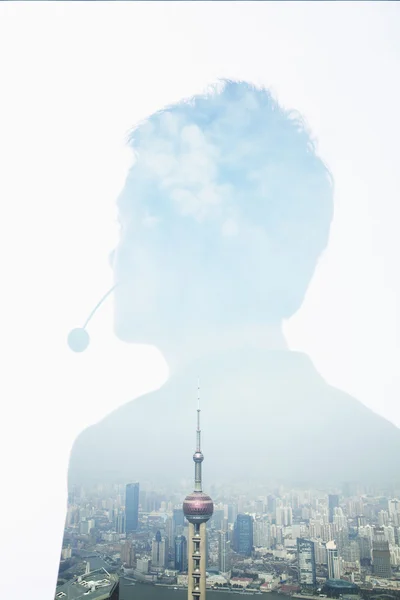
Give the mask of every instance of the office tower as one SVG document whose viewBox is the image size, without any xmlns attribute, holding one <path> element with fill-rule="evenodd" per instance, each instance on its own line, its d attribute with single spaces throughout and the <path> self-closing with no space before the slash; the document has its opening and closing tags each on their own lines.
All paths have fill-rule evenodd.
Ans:
<svg viewBox="0 0 400 600">
<path fill-rule="evenodd" d="M 124 512 L 120 511 L 115 517 L 115 526 L 116 532 L 120 534 L 124 534 L 125 532 L 125 516 Z"/>
<path fill-rule="evenodd" d="M 161 532 L 157 531 L 155 537 L 152 542 L 152 567 L 165 567 L 166 561 L 166 539 L 161 537 Z"/>
<path fill-rule="evenodd" d="M 129 567 L 133 567 L 134 563 L 135 554 L 133 545 L 131 541 L 129 540 L 128 540 L 122 545 L 121 550 L 121 558 L 122 564 L 124 564 L 128 566 Z"/>
<path fill-rule="evenodd" d="M 357 525 L 358 528 L 363 527 L 367 524 L 367 520 L 365 516 L 361 515 L 360 515 L 356 517 Z"/>
<path fill-rule="evenodd" d="M 290 506 L 284 508 L 284 525 L 287 526 L 291 526 L 293 522 L 293 518 L 292 509 Z"/>
<path fill-rule="evenodd" d="M 389 515 L 387 511 L 383 510 L 381 510 L 378 514 L 378 522 L 380 527 L 383 527 L 388 525 L 389 521 Z"/>
<path fill-rule="evenodd" d="M 393 546 L 396 544 L 395 535 L 395 531 L 394 527 L 390 526 L 384 527 L 384 531 L 385 539 L 389 542 L 389 546 Z"/>
<path fill-rule="evenodd" d="M 168 517 L 165 522 L 165 532 L 166 534 L 168 554 L 170 553 L 173 558 L 174 550 L 174 546 L 176 534 L 174 521 L 172 517 Z"/>
<path fill-rule="evenodd" d="M 276 505 L 276 500 L 275 496 L 271 495 L 268 495 L 267 500 L 267 510 L 269 514 L 275 513 L 276 508 L 277 504 Z"/>
<path fill-rule="evenodd" d="M 281 507 L 277 507 L 275 511 L 275 522 L 277 526 L 282 526 L 284 522 L 284 509 Z"/>
<path fill-rule="evenodd" d="M 238 514 L 236 521 L 234 531 L 235 551 L 239 554 L 246 556 L 250 556 L 252 552 L 253 548 L 253 520 L 251 515 L 243 514 Z"/>
<path fill-rule="evenodd" d="M 224 517 L 224 510 L 222 509 L 217 509 L 219 510 L 214 510 L 213 516 L 210 522 L 216 530 L 221 530 L 222 528 Z"/>
<path fill-rule="evenodd" d="M 270 548 L 270 525 L 267 521 L 263 520 L 256 520 L 253 524 L 253 539 L 254 547 L 259 547 Z"/>
<path fill-rule="evenodd" d="M 340 571 L 340 565 L 337 547 L 334 541 L 329 541 L 326 545 L 327 555 L 328 575 L 328 579 L 340 579 L 341 574 Z"/>
<path fill-rule="evenodd" d="M 180 527 L 184 527 L 185 523 L 185 516 L 183 512 L 183 508 L 181 507 L 179 508 L 174 508 L 173 511 L 173 519 L 175 528 Z"/>
<path fill-rule="evenodd" d="M 329 494 L 328 498 L 328 502 L 329 522 L 333 524 L 334 520 L 335 508 L 339 508 L 339 496 L 336 494 Z"/>
<path fill-rule="evenodd" d="M 211 498 L 202 491 L 202 464 L 204 457 L 201 451 L 200 410 L 200 405 L 198 405 L 197 414 L 196 449 L 193 458 L 195 465 L 195 485 L 193 493 L 186 497 L 183 504 L 183 511 L 189 523 L 188 576 L 188 600 L 205 600 L 206 594 L 206 522 L 212 517 L 213 511 L 213 502 Z"/>
<path fill-rule="evenodd" d="M 131 483 L 126 485 L 125 508 L 125 529 L 127 534 L 137 531 L 138 527 L 139 503 L 139 483 Z"/>
<path fill-rule="evenodd" d="M 372 552 L 373 572 L 375 576 L 385 578 L 390 578 L 392 574 L 391 572 L 390 551 L 389 542 L 385 538 L 385 534 L 384 529 L 380 527 L 376 527 L 374 533 Z"/>
<path fill-rule="evenodd" d="M 355 563 L 360 561 L 360 548 L 358 542 L 354 540 L 350 540 L 341 550 L 340 555 L 343 559 L 345 561 L 349 563 Z"/>
<path fill-rule="evenodd" d="M 357 539 L 360 551 L 360 560 L 362 564 L 367 564 L 367 565 L 371 563 L 372 549 L 372 543 L 371 539 L 367 536 L 362 536 L 360 535 Z"/>
<path fill-rule="evenodd" d="M 147 558 L 139 558 L 137 561 L 137 571 L 142 574 L 147 574 L 149 571 L 149 566 L 150 560 Z"/>
<path fill-rule="evenodd" d="M 227 531 L 219 531 L 218 534 L 218 566 L 220 573 L 229 574 L 231 570 L 231 548 L 230 543 L 229 536 Z"/>
<path fill-rule="evenodd" d="M 174 568 L 180 572 L 186 572 L 188 565 L 188 558 L 187 541 L 185 536 L 181 535 L 175 538 L 174 551 L 174 555 L 175 557 L 174 562 Z"/>
<path fill-rule="evenodd" d="M 238 512 L 237 505 L 235 504 L 229 504 L 228 507 L 228 512 L 227 516 L 228 518 L 228 522 L 233 524 L 236 520 Z"/>
<path fill-rule="evenodd" d="M 315 545 L 313 541 L 302 538 L 298 538 L 297 541 L 298 563 L 299 575 L 299 582 L 302 587 L 316 587 L 316 568 L 315 549 Z"/>
<path fill-rule="evenodd" d="M 390 517 L 390 518 L 393 522 L 394 525 L 397 526 L 400 524 L 400 501 L 397 499 L 390 499 L 388 502 L 388 509 Z"/>
</svg>

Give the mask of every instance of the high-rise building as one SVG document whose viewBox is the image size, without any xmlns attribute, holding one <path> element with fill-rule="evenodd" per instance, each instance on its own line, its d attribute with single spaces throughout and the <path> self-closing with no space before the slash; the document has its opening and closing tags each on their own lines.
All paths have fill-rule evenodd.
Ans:
<svg viewBox="0 0 400 600">
<path fill-rule="evenodd" d="M 388 509 L 390 517 L 390 518 L 393 522 L 394 525 L 397 526 L 400 524 L 400 501 L 397 499 L 390 499 L 388 502 Z"/>
<path fill-rule="evenodd" d="M 391 569 L 390 552 L 389 541 L 385 537 L 385 533 L 384 529 L 380 527 L 376 527 L 374 533 L 372 552 L 373 572 L 377 577 L 390 578 L 392 574 Z"/>
<path fill-rule="evenodd" d="M 183 508 L 181 507 L 179 508 L 174 508 L 173 511 L 173 519 L 175 527 L 175 528 L 180 527 L 184 527 L 185 523 L 185 516 L 183 512 Z"/>
<path fill-rule="evenodd" d="M 125 529 L 127 534 L 137 531 L 138 527 L 139 505 L 139 483 L 130 483 L 126 485 L 125 508 Z"/>
<path fill-rule="evenodd" d="M 339 508 L 339 495 L 335 494 L 329 494 L 328 499 L 329 523 L 333 523 L 334 521 L 335 508 Z"/>
<path fill-rule="evenodd" d="M 217 530 L 221 530 L 223 525 L 224 515 L 224 510 L 222 509 L 217 509 L 219 510 L 214 510 L 213 516 L 210 522 L 212 524 L 213 528 Z"/>
<path fill-rule="evenodd" d="M 228 522 L 233 524 L 236 520 L 238 512 L 238 509 L 236 504 L 228 504 L 227 507 L 227 514 Z"/>
<path fill-rule="evenodd" d="M 174 552 L 174 547 L 176 534 L 175 531 L 175 526 L 174 521 L 172 517 L 168 517 L 165 522 L 165 531 L 167 543 L 167 553 L 173 560 Z"/>
<path fill-rule="evenodd" d="M 270 548 L 270 524 L 266 520 L 262 519 L 263 520 L 256 520 L 253 524 L 253 539 L 254 547 L 259 547 Z"/>
<path fill-rule="evenodd" d="M 142 557 L 144 558 L 139 558 L 137 561 L 137 571 L 142 574 L 147 574 L 149 571 L 149 566 L 150 560 L 146 557 Z"/>
<path fill-rule="evenodd" d="M 235 551 L 239 554 L 246 556 L 250 556 L 252 552 L 253 548 L 253 519 L 251 515 L 245 514 L 239 514 L 236 520 L 234 529 L 234 533 Z"/>
<path fill-rule="evenodd" d="M 229 535 L 227 531 L 219 531 L 218 534 L 218 565 L 220 573 L 229 574 L 231 570 L 231 549 L 230 544 Z"/>
<path fill-rule="evenodd" d="M 316 568 L 315 549 L 315 545 L 313 541 L 301 538 L 297 538 L 298 563 L 299 575 L 299 582 L 302 587 L 316 587 Z"/>
<path fill-rule="evenodd" d="M 381 510 L 378 514 L 378 522 L 380 527 L 383 527 L 388 525 L 389 523 L 389 515 L 387 511 L 383 510 Z"/>
<path fill-rule="evenodd" d="M 119 511 L 115 517 L 115 526 L 116 532 L 120 534 L 124 534 L 125 532 L 125 516 L 124 512 L 120 511 Z"/>
<path fill-rule="evenodd" d="M 355 563 L 360 561 L 360 548 L 358 542 L 355 540 L 349 540 L 347 544 L 343 546 L 341 550 L 340 555 L 343 559 L 345 561 L 349 563 Z"/>
<path fill-rule="evenodd" d="M 135 555 L 133 545 L 131 541 L 130 540 L 126 540 L 121 549 L 121 559 L 122 563 L 127 565 L 129 567 L 133 567 Z"/>
<path fill-rule="evenodd" d="M 186 572 L 188 565 L 188 560 L 187 541 L 185 536 L 181 535 L 175 538 L 174 551 L 174 557 L 175 555 L 174 563 L 175 569 L 181 572 Z"/>
<path fill-rule="evenodd" d="M 372 542 L 369 536 L 363 536 L 359 535 L 357 539 L 359 547 L 360 553 L 360 560 L 364 564 L 370 565 L 371 560 L 372 546 Z"/>
<path fill-rule="evenodd" d="M 341 575 L 340 565 L 337 546 L 334 541 L 329 541 L 326 545 L 327 555 L 328 579 L 340 579 Z"/>
<path fill-rule="evenodd" d="M 212 516 L 214 507 L 212 499 L 202 491 L 202 464 L 204 457 L 201 451 L 200 406 L 198 404 L 197 415 L 196 448 L 193 458 L 195 465 L 195 484 L 193 493 L 186 497 L 183 504 L 183 511 L 187 520 L 189 521 L 188 566 L 188 600 L 205 600 L 206 596 L 206 523 Z"/>
<path fill-rule="evenodd" d="M 157 531 L 155 537 L 152 542 L 152 567 L 165 567 L 166 563 L 166 555 L 167 557 L 166 549 L 167 551 L 166 544 L 166 539 L 161 537 L 161 532 Z"/>
</svg>

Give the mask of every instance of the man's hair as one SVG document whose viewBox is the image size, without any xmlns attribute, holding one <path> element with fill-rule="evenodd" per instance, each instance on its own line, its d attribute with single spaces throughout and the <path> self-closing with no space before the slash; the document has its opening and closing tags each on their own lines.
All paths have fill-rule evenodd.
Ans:
<svg viewBox="0 0 400 600">
<path fill-rule="evenodd" d="M 326 246 L 333 213 L 333 181 L 328 169 L 317 155 L 315 144 L 303 119 L 298 113 L 281 107 L 267 89 L 240 81 L 221 80 L 204 94 L 194 96 L 157 112 L 141 123 L 130 132 L 128 142 L 135 154 L 135 162 L 130 172 L 125 190 L 118 202 L 120 222 L 127 224 L 145 210 L 156 218 L 170 213 L 205 224 L 213 222 L 222 236 L 239 235 L 242 227 L 261 226 L 276 245 L 291 248 L 291 256 L 301 255 L 307 263 L 304 273 L 314 270 L 318 257 Z M 299 306 L 285 310 L 286 316 Z M 311 275 L 304 275 L 307 279 L 303 295 Z"/>
</svg>

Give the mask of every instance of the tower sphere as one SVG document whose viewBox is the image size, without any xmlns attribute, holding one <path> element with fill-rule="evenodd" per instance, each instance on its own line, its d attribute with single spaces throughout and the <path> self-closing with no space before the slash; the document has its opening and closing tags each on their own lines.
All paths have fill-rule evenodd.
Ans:
<svg viewBox="0 0 400 600">
<path fill-rule="evenodd" d="M 183 512 L 188 521 L 192 523 L 200 523 L 207 522 L 211 518 L 214 509 L 213 502 L 210 496 L 209 496 L 203 492 L 197 492 L 195 491 L 186 497 L 183 503 Z"/>
</svg>

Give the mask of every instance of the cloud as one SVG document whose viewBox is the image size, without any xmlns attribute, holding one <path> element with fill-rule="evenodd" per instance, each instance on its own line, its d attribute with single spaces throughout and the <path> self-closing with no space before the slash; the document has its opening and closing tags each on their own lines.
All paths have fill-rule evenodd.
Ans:
<svg viewBox="0 0 400 600">
<path fill-rule="evenodd" d="M 130 141 L 137 158 L 131 174 L 133 186 L 140 190 L 140 201 L 157 201 L 157 210 L 162 212 L 164 204 L 169 202 L 178 215 L 191 217 L 199 222 L 216 221 L 220 224 L 221 236 L 235 235 L 249 217 L 253 224 L 263 221 L 266 226 L 272 225 L 295 211 L 309 221 L 310 210 L 318 213 L 318 204 L 323 205 L 329 223 L 331 218 L 332 194 L 329 172 L 316 155 L 314 145 L 306 126 L 300 116 L 279 106 L 268 91 L 243 82 L 221 82 L 207 94 L 198 96 L 169 107 L 153 115 L 133 131 Z M 310 207 L 301 206 L 305 196 L 311 199 Z"/>
</svg>

